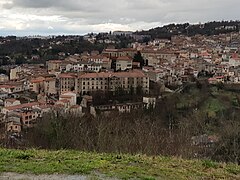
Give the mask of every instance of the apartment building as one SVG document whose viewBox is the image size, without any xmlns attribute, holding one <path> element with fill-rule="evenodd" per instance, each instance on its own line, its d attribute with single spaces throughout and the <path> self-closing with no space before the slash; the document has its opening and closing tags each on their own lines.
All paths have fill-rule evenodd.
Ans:
<svg viewBox="0 0 240 180">
<path fill-rule="evenodd" d="M 139 87 L 145 93 L 149 93 L 149 77 L 146 75 L 140 70 L 130 70 L 132 71 L 124 72 L 107 72 L 95 73 L 73 74 L 68 73 L 62 74 L 61 73 L 59 77 L 60 79 L 60 89 L 61 93 L 67 92 L 70 91 L 74 91 L 79 94 L 84 95 L 82 94 L 86 94 L 100 90 L 103 91 L 109 91 L 114 92 L 118 89 L 121 88 L 126 91 L 131 91 L 132 89 L 135 93 Z"/>
<path fill-rule="evenodd" d="M 77 77 L 78 77 L 76 73 L 63 73 L 59 75 L 60 83 L 60 90 L 61 94 L 64 92 L 74 91 L 75 89 L 75 81 L 77 81 Z"/>
</svg>

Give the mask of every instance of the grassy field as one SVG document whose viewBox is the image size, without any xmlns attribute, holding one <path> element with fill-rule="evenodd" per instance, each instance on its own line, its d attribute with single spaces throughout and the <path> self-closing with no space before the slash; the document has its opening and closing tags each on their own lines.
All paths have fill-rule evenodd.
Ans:
<svg viewBox="0 0 240 180">
<path fill-rule="evenodd" d="M 43 150 L 16 150 L 0 149 L 0 172 L 32 173 L 33 174 L 52 174 L 56 173 L 63 174 L 102 174 L 106 176 L 119 178 L 120 179 L 143 179 L 147 180 L 160 179 L 240 179 L 240 166 L 233 164 L 223 164 L 217 163 L 207 160 L 184 160 L 180 158 L 155 156 L 156 157 L 151 157 L 143 155 L 110 154 L 103 154 L 82 152 L 70 150 L 49 151 Z"/>
</svg>

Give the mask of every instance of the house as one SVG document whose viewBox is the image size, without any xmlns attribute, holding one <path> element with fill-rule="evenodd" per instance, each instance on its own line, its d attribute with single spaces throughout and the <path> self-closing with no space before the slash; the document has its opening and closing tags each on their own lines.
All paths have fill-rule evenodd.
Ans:
<svg viewBox="0 0 240 180">
<path fill-rule="evenodd" d="M 40 117 L 42 112 L 41 111 L 40 109 L 35 107 L 36 108 L 24 108 L 16 111 L 16 114 L 20 115 L 23 126 L 29 127 L 33 127 L 36 122 L 37 118 L 39 118 Z"/>
<path fill-rule="evenodd" d="M 102 55 L 96 55 L 94 56 L 89 56 L 88 59 L 89 62 L 92 62 L 100 64 L 103 63 L 104 58 L 105 59 L 110 59 Z"/>
<path fill-rule="evenodd" d="M 235 67 L 240 66 L 240 58 L 230 58 L 229 61 L 229 66 L 231 66 Z"/>
<path fill-rule="evenodd" d="M 14 87 L 10 85 L 0 85 L 0 88 L 1 92 L 4 92 L 8 94 L 12 93 L 12 91 Z"/>
<path fill-rule="evenodd" d="M 128 69 L 132 69 L 132 67 L 133 59 L 127 56 L 121 56 L 123 57 L 118 57 L 116 60 L 116 70 L 120 70 L 123 71 Z"/>
<path fill-rule="evenodd" d="M 224 83 L 224 76 L 215 76 L 217 77 L 209 78 L 208 80 L 209 84 L 215 84 L 220 83 Z"/>
<path fill-rule="evenodd" d="M 129 113 L 134 110 L 141 109 L 144 107 L 144 103 L 140 102 L 133 102 L 135 103 L 130 103 L 114 104 L 105 105 L 91 106 L 90 109 L 90 114 L 92 114 L 95 118 L 98 114 L 102 113 L 106 115 L 110 114 L 111 112 L 128 113 Z"/>
<path fill-rule="evenodd" d="M 33 103 L 28 103 L 16 105 L 7 107 L 3 107 L 2 109 L 2 113 L 5 115 L 9 114 L 9 113 L 17 110 L 24 109 L 34 108 L 39 106 L 39 103 L 37 102 L 31 102 Z"/>
<path fill-rule="evenodd" d="M 8 93 L 4 91 L 0 90 L 0 99 L 3 100 L 8 98 Z"/>
<path fill-rule="evenodd" d="M 81 106 L 86 108 L 92 105 L 93 99 L 93 97 L 88 95 L 83 95 L 82 97 Z"/>
<path fill-rule="evenodd" d="M 5 99 L 4 103 L 4 107 L 7 107 L 19 105 L 21 104 L 19 100 L 13 99 Z"/>
<path fill-rule="evenodd" d="M 143 97 L 143 103 L 145 103 L 145 107 L 148 109 L 151 108 L 155 108 L 156 106 L 156 98 L 154 97 Z"/>
<path fill-rule="evenodd" d="M 73 105 L 75 106 L 71 106 L 68 110 L 70 113 L 77 115 L 83 115 L 82 106 L 78 105 Z"/>
<path fill-rule="evenodd" d="M 56 108 L 64 108 L 65 109 L 70 107 L 70 103 L 69 99 L 62 99 L 58 101 L 57 101 L 54 106 Z"/>
<path fill-rule="evenodd" d="M 44 78 L 42 77 L 38 77 L 40 78 L 32 79 L 30 81 L 29 86 L 29 90 L 35 92 L 35 93 L 39 93 L 43 91 L 43 84 Z"/>
<path fill-rule="evenodd" d="M 203 58 L 205 60 L 209 62 L 210 60 L 211 62 L 212 56 L 212 55 L 206 51 L 203 51 L 199 56 Z"/>
<path fill-rule="evenodd" d="M 109 58 L 105 57 L 104 59 L 103 57 L 102 64 L 101 65 L 103 69 L 111 69 L 112 60 Z"/>
<path fill-rule="evenodd" d="M 21 132 L 22 128 L 21 122 L 21 118 L 17 116 L 9 116 L 6 120 L 5 124 L 6 128 L 6 131 L 9 133 L 15 133 L 19 134 Z"/>
<path fill-rule="evenodd" d="M 145 74 L 147 74 L 150 80 L 154 82 L 158 82 L 162 81 L 164 77 L 166 74 L 166 72 L 162 69 L 150 69 L 145 72 Z"/>
<path fill-rule="evenodd" d="M 72 106 L 76 105 L 77 103 L 77 94 L 73 92 L 64 92 L 66 93 L 62 93 L 59 97 L 59 101 L 64 100 L 68 100 L 69 101 L 69 105 Z"/>
<path fill-rule="evenodd" d="M 72 65 L 72 68 L 74 72 L 99 72 L 102 68 L 102 64 L 93 62 L 82 62 L 80 63 L 79 63 Z"/>
<path fill-rule="evenodd" d="M 40 103 L 34 102 L 33 103 L 29 103 L 21 104 L 13 106 L 5 107 L 2 109 L 2 113 L 5 115 L 5 119 L 8 120 L 8 118 L 13 116 L 15 117 L 19 117 L 23 126 L 26 127 L 34 127 L 32 126 L 36 123 L 36 119 L 41 116 L 42 111 L 38 108 L 39 104 Z"/>
<path fill-rule="evenodd" d="M 9 81 L 9 77 L 8 76 L 4 74 L 0 74 L 0 82 L 5 82 Z"/>
<path fill-rule="evenodd" d="M 57 93 L 56 86 L 56 78 L 54 77 L 46 77 L 44 80 L 44 90 L 45 94 L 49 95 L 51 94 L 55 94 Z"/>
<path fill-rule="evenodd" d="M 34 92 L 38 94 L 40 93 L 44 93 L 48 95 L 52 94 L 56 94 L 57 93 L 56 86 L 56 80 L 55 76 L 39 76 L 39 77 L 31 79 L 29 82 L 30 83 L 29 86 L 29 90 Z"/>
<path fill-rule="evenodd" d="M 60 71 L 60 66 L 63 61 L 61 60 L 50 60 L 48 61 L 47 62 L 47 68 L 48 72 L 56 71 Z"/>
<path fill-rule="evenodd" d="M 19 66 L 16 67 L 10 70 L 10 80 L 15 80 L 19 78 L 18 73 L 20 73 L 22 70 L 23 69 Z"/>
<path fill-rule="evenodd" d="M 24 91 L 24 87 L 22 83 L 15 83 L 13 84 L 8 84 L 0 85 L 0 90 L 9 94 L 16 93 Z"/>
</svg>

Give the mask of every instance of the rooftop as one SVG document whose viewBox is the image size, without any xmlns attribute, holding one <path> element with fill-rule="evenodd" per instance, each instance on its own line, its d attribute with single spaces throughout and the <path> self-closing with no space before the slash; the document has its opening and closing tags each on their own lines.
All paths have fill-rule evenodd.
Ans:
<svg viewBox="0 0 240 180">
<path fill-rule="evenodd" d="M 6 107 L 4 108 L 6 109 L 10 111 L 11 111 L 24 108 L 31 108 L 31 107 L 39 105 L 39 103 L 37 102 L 33 102 L 31 103 L 27 103 L 14 106 Z"/>
</svg>

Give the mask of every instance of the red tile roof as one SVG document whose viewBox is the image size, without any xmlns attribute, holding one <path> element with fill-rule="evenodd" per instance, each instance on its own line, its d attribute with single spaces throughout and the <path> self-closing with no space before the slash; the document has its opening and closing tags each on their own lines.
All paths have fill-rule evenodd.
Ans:
<svg viewBox="0 0 240 180">
<path fill-rule="evenodd" d="M 64 61 L 60 60 L 50 60 L 46 62 L 50 63 L 62 63 Z"/>
<path fill-rule="evenodd" d="M 16 86 L 10 85 L 0 85 L 0 88 L 14 88 Z"/>
<path fill-rule="evenodd" d="M 20 101 L 18 100 L 11 98 L 13 99 L 6 99 L 5 102 L 11 102 L 12 103 L 16 101 Z"/>
<path fill-rule="evenodd" d="M 39 83 L 45 81 L 42 79 L 33 79 L 29 81 L 32 83 Z"/>
<path fill-rule="evenodd" d="M 88 73 L 80 74 L 79 73 L 78 78 L 106 78 L 115 76 L 116 77 L 147 77 L 143 72 L 143 71 L 135 69 L 133 70 L 132 70 L 124 72 L 106 72 L 92 73 Z M 60 74 L 59 77 L 62 78 L 77 78 L 77 75 L 75 74 L 68 74 L 64 73 L 66 74 Z"/>
<path fill-rule="evenodd" d="M 121 56 L 123 57 L 119 57 L 118 56 L 117 61 L 133 61 L 133 59 L 127 56 Z"/>
<path fill-rule="evenodd" d="M 10 111 L 13 110 L 25 108 L 31 108 L 31 107 L 39 105 L 39 103 L 37 102 L 33 102 L 31 103 L 27 103 L 14 106 L 6 107 L 5 108 Z"/>
<path fill-rule="evenodd" d="M 59 75 L 59 78 L 76 78 L 76 74 L 70 73 L 63 73 Z"/>
</svg>

